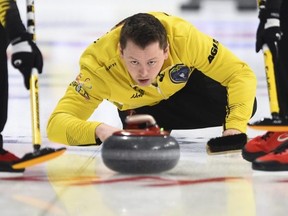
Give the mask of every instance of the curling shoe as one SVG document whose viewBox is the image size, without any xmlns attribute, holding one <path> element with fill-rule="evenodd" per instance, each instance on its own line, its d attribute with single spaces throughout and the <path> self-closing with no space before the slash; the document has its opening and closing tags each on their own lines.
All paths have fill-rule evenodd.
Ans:
<svg viewBox="0 0 288 216">
<path fill-rule="evenodd" d="M 1 149 L 0 152 L 0 162 L 9 162 L 11 163 L 15 161 L 19 160 L 19 157 L 18 157 L 10 152 L 3 149 Z"/>
<path fill-rule="evenodd" d="M 3 177 L 12 177 L 22 175 L 25 170 L 26 169 L 13 169 L 12 166 L 15 161 L 19 160 L 19 158 L 15 155 L 10 152 L 5 150 L 2 148 L 3 144 L 3 139 L 1 133 L 0 135 L 0 172 L 0 176 Z"/>
<path fill-rule="evenodd" d="M 254 161 L 257 158 L 267 154 L 275 149 L 280 145 L 286 141 L 288 141 L 288 132 L 271 132 L 267 131 L 264 135 L 256 137 L 247 142 L 242 150 L 242 157 L 246 160 L 250 162 Z"/>
<path fill-rule="evenodd" d="M 252 167 L 254 170 L 269 171 L 288 171 L 288 142 L 284 142 L 274 150 L 271 152 L 263 156 L 258 158 L 254 161 L 252 163 Z"/>
<path fill-rule="evenodd" d="M 13 154 L 3 149 L 1 150 L 0 151 L 0 176 L 3 177 L 11 177 L 20 176 L 24 174 L 25 169 L 16 169 L 12 168 L 13 162 L 14 162 L 20 159 L 19 158 Z"/>
<path fill-rule="evenodd" d="M 9 163 L 19 160 L 19 158 L 15 155 L 11 153 L 10 152 L 3 149 L 3 138 L 1 134 L 0 135 L 0 162 L 9 162 Z"/>
</svg>

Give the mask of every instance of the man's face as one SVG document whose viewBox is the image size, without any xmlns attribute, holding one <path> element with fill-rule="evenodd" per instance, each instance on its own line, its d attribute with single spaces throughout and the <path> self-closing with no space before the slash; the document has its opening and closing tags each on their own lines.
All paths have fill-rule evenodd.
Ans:
<svg viewBox="0 0 288 216">
<path fill-rule="evenodd" d="M 159 47 L 159 42 L 152 43 L 146 47 L 144 49 L 136 45 L 132 41 L 128 40 L 127 43 L 126 48 L 122 50 L 120 47 L 121 56 L 124 61 L 128 71 L 134 81 L 140 86 L 148 86 L 154 81 L 161 69 L 164 62 L 168 57 L 168 47 L 164 50 Z"/>
</svg>

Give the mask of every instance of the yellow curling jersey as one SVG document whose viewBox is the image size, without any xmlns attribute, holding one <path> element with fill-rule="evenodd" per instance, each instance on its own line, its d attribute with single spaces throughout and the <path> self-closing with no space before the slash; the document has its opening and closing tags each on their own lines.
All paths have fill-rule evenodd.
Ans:
<svg viewBox="0 0 288 216">
<path fill-rule="evenodd" d="M 251 117 L 253 104 L 256 92 L 256 76 L 248 66 L 220 43 L 216 40 L 201 32 L 188 22 L 178 17 L 168 15 L 164 13 L 156 12 L 150 13 L 158 18 L 164 26 L 168 35 L 169 51 L 169 55 L 157 77 L 157 85 L 152 85 L 145 87 L 135 85 L 127 70 L 121 57 L 118 47 L 121 26 L 116 27 L 93 43 L 85 50 L 80 59 L 80 72 L 76 79 L 70 84 L 64 96 L 59 102 L 48 122 L 47 129 L 48 137 L 51 141 L 72 145 L 90 144 L 95 143 L 95 129 L 101 122 L 87 120 L 103 100 L 107 100 L 113 103 L 121 110 L 126 110 L 148 105 L 154 105 L 169 97 L 184 87 L 189 77 L 195 68 L 228 88 L 229 115 L 227 116 L 225 128 L 233 128 L 245 132 L 247 128 L 247 123 Z M 184 97 L 182 102 L 185 103 Z"/>
</svg>

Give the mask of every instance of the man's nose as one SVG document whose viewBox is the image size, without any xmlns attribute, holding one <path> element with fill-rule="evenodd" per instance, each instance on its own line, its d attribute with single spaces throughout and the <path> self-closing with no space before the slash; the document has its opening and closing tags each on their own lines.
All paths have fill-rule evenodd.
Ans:
<svg viewBox="0 0 288 216">
<path fill-rule="evenodd" d="M 139 71 L 139 74 L 143 77 L 145 77 L 148 73 L 148 69 L 145 67 L 141 67 Z"/>
</svg>

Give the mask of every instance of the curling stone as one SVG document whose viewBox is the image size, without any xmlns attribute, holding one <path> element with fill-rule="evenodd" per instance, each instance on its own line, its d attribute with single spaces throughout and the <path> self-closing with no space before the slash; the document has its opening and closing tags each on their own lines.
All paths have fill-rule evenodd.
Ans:
<svg viewBox="0 0 288 216">
<path fill-rule="evenodd" d="M 156 123 L 153 117 L 149 115 L 133 115 L 126 118 L 126 122 L 128 126 L 126 130 L 117 131 L 104 142 L 101 150 L 103 163 L 110 169 L 120 173 L 140 174 L 157 173 L 169 170 L 175 167 L 179 160 L 180 156 L 180 148 L 176 139 L 169 135 L 169 132 L 161 130 Z M 137 129 L 137 125 L 143 124 L 146 123 L 146 128 L 142 129 Z"/>
</svg>

